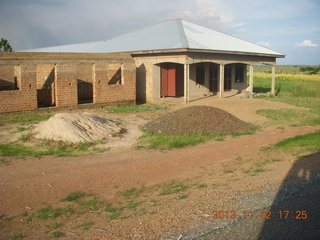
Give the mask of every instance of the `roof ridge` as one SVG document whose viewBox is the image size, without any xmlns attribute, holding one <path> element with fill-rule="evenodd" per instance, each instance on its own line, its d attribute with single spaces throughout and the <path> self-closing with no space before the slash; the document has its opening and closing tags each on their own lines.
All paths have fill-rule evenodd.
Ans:
<svg viewBox="0 0 320 240">
<path fill-rule="evenodd" d="M 182 20 L 181 19 L 177 19 L 176 21 L 180 37 L 182 42 L 183 48 L 190 48 L 187 38 L 185 33 L 184 28 L 182 24 Z"/>
</svg>

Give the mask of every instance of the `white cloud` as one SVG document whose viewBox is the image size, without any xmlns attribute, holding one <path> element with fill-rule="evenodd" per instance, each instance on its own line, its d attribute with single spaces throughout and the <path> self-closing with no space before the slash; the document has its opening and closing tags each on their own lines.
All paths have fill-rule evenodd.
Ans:
<svg viewBox="0 0 320 240">
<path fill-rule="evenodd" d="M 269 43 L 264 41 L 260 41 L 259 43 L 258 41 L 258 44 L 265 47 L 269 47 L 271 45 Z"/>
<path fill-rule="evenodd" d="M 319 45 L 311 42 L 313 41 L 309 40 L 305 40 L 300 43 L 296 43 L 295 46 L 306 47 L 316 47 Z"/>
<path fill-rule="evenodd" d="M 194 0 L 192 5 L 189 8 L 172 12 L 167 15 L 167 19 L 178 18 L 188 20 L 199 24 L 219 30 L 238 29 L 242 29 L 239 31 L 245 31 L 244 24 L 243 22 L 239 22 L 238 20 L 234 18 L 234 14 L 232 13 L 230 8 L 226 5 L 224 1 L 218 0 Z"/>
</svg>

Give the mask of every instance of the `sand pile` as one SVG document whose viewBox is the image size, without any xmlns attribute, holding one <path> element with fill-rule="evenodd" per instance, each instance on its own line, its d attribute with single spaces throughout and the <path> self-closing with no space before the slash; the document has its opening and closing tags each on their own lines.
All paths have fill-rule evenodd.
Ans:
<svg viewBox="0 0 320 240">
<path fill-rule="evenodd" d="M 124 129 L 119 126 L 118 122 L 105 118 L 101 116 L 90 113 L 58 113 L 50 118 L 50 119 L 44 122 L 38 123 L 33 131 L 35 134 L 35 138 L 44 139 L 74 143 L 83 142 L 92 142 L 101 139 L 106 139 L 123 133 Z"/>
<path fill-rule="evenodd" d="M 146 130 L 150 131 L 154 133 L 164 133 L 169 135 L 192 134 L 202 133 L 215 134 L 226 134 L 234 132 L 245 132 L 250 130 L 251 126 L 247 123 L 241 120 L 229 113 L 217 108 L 205 106 L 192 106 L 185 108 L 181 109 L 163 116 L 148 123 L 144 126 Z"/>
</svg>

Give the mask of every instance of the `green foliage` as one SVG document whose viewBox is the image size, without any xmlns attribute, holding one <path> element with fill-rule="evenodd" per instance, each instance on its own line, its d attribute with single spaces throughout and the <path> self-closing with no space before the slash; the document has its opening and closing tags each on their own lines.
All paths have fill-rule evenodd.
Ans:
<svg viewBox="0 0 320 240">
<path fill-rule="evenodd" d="M 3 38 L 1 38 L 0 41 L 0 52 L 12 52 L 12 48 L 9 43 L 8 40 L 7 40 Z"/>
<path fill-rule="evenodd" d="M 50 206 L 48 206 L 48 207 L 40 209 L 35 215 L 38 219 L 43 219 L 41 220 L 48 219 L 54 219 L 62 215 L 66 215 L 75 213 L 75 210 L 70 206 L 69 206 L 65 208 L 53 208 Z"/>
<path fill-rule="evenodd" d="M 51 231 L 59 228 L 63 226 L 64 225 L 56 223 L 51 225 L 46 225 L 46 227 L 47 231 Z"/>
<path fill-rule="evenodd" d="M 275 162 L 278 162 L 282 160 L 278 159 L 263 159 L 265 160 L 260 160 L 256 162 L 255 161 L 255 166 L 259 167 L 259 168 L 263 167 L 268 164 Z"/>
<path fill-rule="evenodd" d="M 0 126 L 6 125 L 9 124 L 20 124 L 24 125 L 29 124 L 33 124 L 49 119 L 51 116 L 51 114 L 47 113 L 15 113 L 17 114 L 0 115 Z"/>
<path fill-rule="evenodd" d="M 314 147 L 319 150 L 320 150 L 320 130 L 319 132 L 311 133 L 312 134 L 301 135 L 278 142 L 275 146 L 277 148 L 287 149 L 289 150 L 295 147 Z"/>
<path fill-rule="evenodd" d="M 86 194 L 82 192 L 78 191 L 77 192 L 73 192 L 71 193 L 63 199 L 61 200 L 64 201 L 75 201 L 85 196 Z"/>
<path fill-rule="evenodd" d="M 16 235 L 12 237 L 11 236 L 11 240 L 17 240 L 22 239 L 26 236 L 20 235 Z"/>
<path fill-rule="evenodd" d="M 76 226 L 72 229 L 74 229 L 89 230 L 90 228 L 94 223 L 92 222 L 86 222 L 84 223 Z"/>
<path fill-rule="evenodd" d="M 298 126 L 303 126 L 307 125 L 312 126 L 320 125 L 320 121 L 319 114 L 315 113 L 316 112 L 306 110 L 288 109 L 260 109 L 256 111 L 259 114 L 266 117 L 279 123 L 290 123 L 291 125 Z"/>
<path fill-rule="evenodd" d="M 134 188 L 135 187 L 119 192 L 119 195 L 123 196 L 125 198 L 135 198 L 139 197 L 144 190 L 144 187 L 138 188 Z"/>
<path fill-rule="evenodd" d="M 65 236 L 65 234 L 61 232 L 52 232 L 52 234 L 51 232 L 49 236 L 53 238 L 59 238 Z"/>
<path fill-rule="evenodd" d="M 186 185 L 181 183 L 176 183 L 175 181 L 171 181 L 171 182 L 167 184 L 162 186 L 159 194 L 160 196 L 167 195 L 175 194 L 181 192 L 186 191 L 190 187 Z"/>
<path fill-rule="evenodd" d="M 107 110 L 108 112 L 113 113 L 131 113 L 144 112 L 148 112 L 163 111 L 167 110 L 167 107 L 163 106 L 153 105 L 118 105 L 114 107 L 108 107 Z"/>
<path fill-rule="evenodd" d="M 27 156 L 38 157 L 49 155 L 57 156 L 58 157 L 73 156 L 77 152 L 88 152 L 90 147 L 95 145 L 95 143 L 86 142 L 82 142 L 78 144 L 68 144 L 61 142 L 55 143 L 57 142 L 45 141 L 41 142 L 43 143 L 38 144 L 33 147 L 23 145 L 18 143 L 14 143 L 0 144 L 0 156 L 12 156 L 23 157 Z M 29 134 L 23 136 L 20 140 L 26 141 L 29 137 Z M 99 149 L 93 148 L 90 151 L 96 152 L 97 151 L 102 152 L 102 149 L 98 148 Z"/>
<path fill-rule="evenodd" d="M 300 71 L 303 72 L 307 73 L 308 74 L 316 74 L 320 73 L 320 65 L 318 66 L 308 66 L 300 67 Z"/>
</svg>

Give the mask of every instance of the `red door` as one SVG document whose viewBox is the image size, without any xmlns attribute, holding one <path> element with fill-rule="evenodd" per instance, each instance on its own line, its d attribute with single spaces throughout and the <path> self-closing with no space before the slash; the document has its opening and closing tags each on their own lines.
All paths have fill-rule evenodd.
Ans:
<svg viewBox="0 0 320 240">
<path fill-rule="evenodd" d="M 167 95 L 168 96 L 176 96 L 176 69 L 174 68 L 169 68 L 167 71 L 168 86 Z"/>
<path fill-rule="evenodd" d="M 183 95 L 183 65 L 176 64 L 172 63 L 165 63 L 161 65 L 161 96 L 174 96 L 172 97 Z"/>
</svg>

